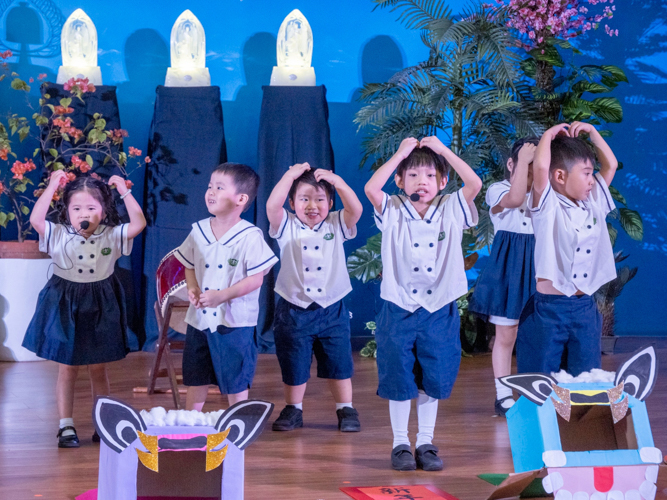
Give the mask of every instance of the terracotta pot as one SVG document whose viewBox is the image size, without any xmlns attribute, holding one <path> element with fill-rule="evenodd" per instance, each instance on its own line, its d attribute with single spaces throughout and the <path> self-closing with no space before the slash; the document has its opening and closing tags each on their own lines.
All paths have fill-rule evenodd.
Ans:
<svg viewBox="0 0 667 500">
<path fill-rule="evenodd" d="M 47 254 L 39 251 L 39 242 L 36 240 L 27 240 L 22 242 L 10 241 L 0 241 L 0 258 L 9 259 L 46 259 L 50 258 Z"/>
</svg>

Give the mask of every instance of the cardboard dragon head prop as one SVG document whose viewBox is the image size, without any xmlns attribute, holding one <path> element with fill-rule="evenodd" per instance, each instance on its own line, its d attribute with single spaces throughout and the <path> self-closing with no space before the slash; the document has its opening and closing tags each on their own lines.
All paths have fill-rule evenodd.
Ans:
<svg viewBox="0 0 667 500">
<path fill-rule="evenodd" d="M 538 373 L 510 375 L 500 379 L 502 383 L 522 395 L 506 415 L 516 476 L 510 479 L 516 483 L 523 472 L 528 485 L 534 478 L 541 478 L 545 493 L 552 493 L 557 500 L 651 500 L 655 498 L 659 467 L 663 460 L 662 453 L 654 444 L 645 403 L 657 380 L 657 366 L 655 349 L 651 346 L 642 349 L 633 355 L 616 374 L 597 370 L 564 381 L 558 382 L 555 377 Z M 494 493 L 491 498 L 505 498 Z"/>
<path fill-rule="evenodd" d="M 135 409 L 123 402 L 109 397 L 99 397 L 93 409 L 93 420 L 101 441 L 98 490 L 98 498 L 108 500 L 175 498 L 195 498 L 235 500 L 243 499 L 244 473 L 244 450 L 260 435 L 273 409 L 273 404 L 265 401 L 251 400 L 239 402 L 223 412 L 215 424 L 211 426 L 177 425 L 147 425 L 142 417 Z"/>
</svg>

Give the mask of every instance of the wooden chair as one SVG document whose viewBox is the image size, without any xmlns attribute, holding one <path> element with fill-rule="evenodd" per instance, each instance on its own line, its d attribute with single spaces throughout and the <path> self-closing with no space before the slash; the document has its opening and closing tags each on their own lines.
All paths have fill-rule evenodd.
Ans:
<svg viewBox="0 0 667 500">
<path fill-rule="evenodd" d="M 156 382 L 158 377 L 168 376 L 176 410 L 181 408 L 178 384 L 178 375 L 180 371 L 175 368 L 171 353 L 172 349 L 182 349 L 185 342 L 169 340 L 168 333 L 170 328 L 184 334 L 186 330 L 185 317 L 189 304 L 185 282 L 184 266 L 174 256 L 174 249 L 160 261 L 156 275 L 157 293 L 158 299 L 154 305 L 154 309 L 159 332 L 153 364 L 150 370 L 147 387 L 147 394 L 154 394 L 156 390 Z M 167 369 L 161 368 L 163 359 Z"/>
</svg>

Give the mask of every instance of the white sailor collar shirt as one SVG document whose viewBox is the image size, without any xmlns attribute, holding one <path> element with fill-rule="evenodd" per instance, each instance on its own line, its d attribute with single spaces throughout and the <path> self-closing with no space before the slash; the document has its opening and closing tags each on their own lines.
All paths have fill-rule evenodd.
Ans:
<svg viewBox="0 0 667 500">
<path fill-rule="evenodd" d="M 343 243 L 356 236 L 356 226 L 350 228 L 346 226 L 342 210 L 330 212 L 326 218 L 311 229 L 293 213 L 284 210 L 282 221 L 277 231 L 269 231 L 269 235 L 277 240 L 281 253 L 281 263 L 275 288 L 276 293 L 292 304 L 305 308 L 314 302 L 322 307 L 326 307 L 340 300 L 352 290 L 350 279 L 347 270 Z"/>
<path fill-rule="evenodd" d="M 463 230 L 475 226 L 479 219 L 474 203 L 468 204 L 461 190 L 451 194 L 437 196 L 422 219 L 407 197 L 400 195 L 389 196 L 385 193 L 382 205 L 382 212 L 374 211 L 375 223 L 382 232 L 382 272 L 381 297 L 410 312 L 422 307 L 430 312 L 434 312 L 466 293 L 468 289 L 461 243 Z"/>
<path fill-rule="evenodd" d="M 504 231 L 522 234 L 533 234 L 533 227 L 528 206 L 528 200 L 530 193 L 526 193 L 522 205 L 516 208 L 506 208 L 497 214 L 489 209 L 489 215 L 496 232 L 503 230 Z M 492 184 L 487 190 L 485 200 L 490 209 L 498 205 L 504 196 L 508 194 L 512 184 L 507 180 L 504 181 Z"/>
<path fill-rule="evenodd" d="M 579 290 L 590 296 L 603 285 L 617 277 L 612 247 L 606 223 L 606 215 L 616 208 L 605 180 L 599 172 L 595 175 L 595 182 L 587 200 L 576 203 L 557 192 L 549 184 L 543 193 L 537 207 L 530 209 L 536 238 L 535 258 L 536 278 L 551 280 L 554 287 L 566 296 L 572 296 Z M 532 207 L 532 193 L 529 202 Z"/>
<path fill-rule="evenodd" d="M 70 226 L 52 223 L 47 221 L 45 227 L 44 236 L 40 235 L 39 246 L 40 251 L 47 253 L 51 256 L 54 266 L 54 274 L 61 278 L 80 283 L 87 283 L 104 280 L 113 274 L 116 260 L 123 255 L 130 255 L 134 241 L 127 237 L 128 224 L 110 227 L 105 225 L 98 226 L 93 234 L 87 239 L 80 235 Z"/>
<path fill-rule="evenodd" d="M 278 260 L 265 241 L 261 229 L 242 219 L 217 240 L 214 236 L 209 218 L 193 223 L 191 232 L 174 254 L 179 261 L 188 269 L 194 269 L 198 284 L 202 292 L 210 290 L 221 290 L 229 287 L 249 276 L 268 271 Z M 185 322 L 198 329 L 215 331 L 220 324 L 228 328 L 256 326 L 259 310 L 258 302 L 260 290 L 258 289 L 248 294 L 223 303 L 217 307 L 198 309 L 191 305 L 186 314 Z"/>
</svg>

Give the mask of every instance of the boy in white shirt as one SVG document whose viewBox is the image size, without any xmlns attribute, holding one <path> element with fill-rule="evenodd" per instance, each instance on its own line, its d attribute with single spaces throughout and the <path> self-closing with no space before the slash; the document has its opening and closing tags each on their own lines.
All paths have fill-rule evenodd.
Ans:
<svg viewBox="0 0 667 500">
<path fill-rule="evenodd" d="M 210 384 L 218 385 L 222 394 L 227 394 L 230 405 L 248 399 L 248 391 L 255 373 L 257 354 L 255 331 L 259 309 L 259 292 L 264 276 L 278 260 L 264 240 L 261 230 L 239 216 L 250 207 L 256 195 L 260 177 L 248 166 L 234 163 L 225 163 L 214 169 L 205 197 L 207 208 L 213 217 L 196 222 L 191 232 L 174 254 L 184 266 L 190 306 L 184 319 L 188 325 L 183 356 L 183 381 L 187 388 L 186 410 L 202 410 Z"/>
<path fill-rule="evenodd" d="M 391 458 L 392 467 L 397 470 L 442 470 L 443 464 L 432 442 L 439 399 L 449 398 L 460 364 L 460 322 L 456 300 L 468 291 L 461 242 L 463 230 L 476 225 L 478 220 L 474 200 L 483 183 L 470 167 L 434 136 L 419 140 L 412 138 L 405 139 L 390 160 L 377 170 L 365 187 L 365 191 L 375 209 L 375 221 L 382 234 L 382 273 L 381 296 L 385 301 L 378 316 L 376 334 L 379 383 L 378 395 L 388 400 L 394 440 Z M 411 451 L 408 430 L 411 400 L 416 398 L 419 430 L 416 445 L 416 460 Z M 445 187 L 450 166 L 457 172 L 464 184 L 457 192 L 444 196 L 439 194 Z M 394 172 L 395 184 L 406 194 L 390 196 L 381 190 Z"/>
<path fill-rule="evenodd" d="M 535 256 L 537 291 L 525 306 L 521 316 L 517 337 L 517 369 L 519 373 L 536 372 L 550 373 L 559 371 L 563 352 L 567 346 L 567 371 L 575 376 L 595 368 L 600 368 L 601 358 L 600 340 L 602 319 L 592 295 L 598 288 L 616 277 L 615 263 L 606 221 L 607 214 L 615 208 L 609 189 L 617 168 L 618 163 L 612 151 L 592 124 L 578 122 L 554 126 L 544 133 L 537 148 L 533 164 L 533 186 L 529 203 L 536 241 Z M 588 134 L 599 159 L 600 171 L 594 172 L 595 156 L 588 145 L 577 137 L 582 133 Z"/>
<path fill-rule="evenodd" d="M 356 236 L 356 224 L 362 213 L 362 205 L 352 190 L 339 176 L 328 170 L 318 169 L 313 172 L 308 163 L 292 165 L 274 188 L 267 202 L 267 214 L 270 225 L 269 235 L 277 240 L 281 251 L 281 266 L 274 290 L 280 297 L 276 305 L 274 329 L 276 350 L 283 378 L 286 405 L 273 425 L 273 431 L 289 431 L 303 426 L 303 401 L 314 352 L 318 365 L 318 378 L 326 378 L 335 401 L 339 430 L 343 432 L 356 432 L 360 430 L 358 414 L 352 405 L 352 384 L 353 364 L 351 351 L 349 314 L 342 300 L 352 289 L 347 269 L 343 243 Z M 331 212 L 335 188 L 343 204 L 343 210 Z M 287 198 L 294 214 L 282 208 Z"/>
</svg>

